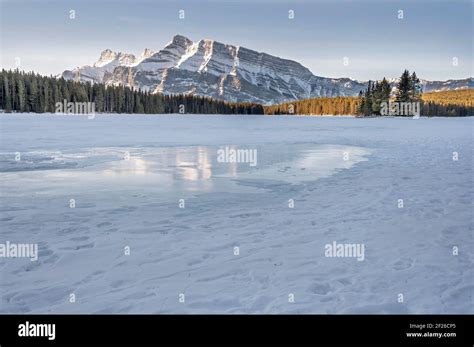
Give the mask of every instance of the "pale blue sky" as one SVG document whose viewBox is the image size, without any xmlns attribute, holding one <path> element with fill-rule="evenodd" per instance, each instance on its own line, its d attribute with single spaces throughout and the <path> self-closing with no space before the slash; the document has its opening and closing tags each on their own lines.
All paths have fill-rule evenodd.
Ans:
<svg viewBox="0 0 474 347">
<path fill-rule="evenodd" d="M 1 6 L 2 68 L 14 68 L 16 56 L 21 59 L 21 68 L 45 74 L 58 74 L 64 70 L 96 62 L 101 51 L 107 48 L 118 51 L 140 54 L 145 47 L 159 51 L 177 33 L 196 41 L 202 38 L 210 38 L 227 43 L 242 46 L 297 61 L 309 68 L 316 75 L 328 77 L 349 77 L 362 80 L 399 76 L 403 69 L 415 70 L 421 78 L 440 80 L 466 78 L 473 75 L 472 18 L 473 14 L 472 1 L 468 0 L 212 0 L 42 0 L 0 0 Z M 184 8 L 186 19 L 180 20 L 177 13 Z M 70 9 L 76 10 L 76 20 L 69 19 Z M 294 9 L 295 18 L 289 21 L 287 12 Z M 398 19 L 398 10 L 404 10 L 404 19 Z M 458 66 L 453 66 L 453 57 L 458 57 Z M 349 64 L 344 66 L 343 57 L 349 57 Z"/>
</svg>

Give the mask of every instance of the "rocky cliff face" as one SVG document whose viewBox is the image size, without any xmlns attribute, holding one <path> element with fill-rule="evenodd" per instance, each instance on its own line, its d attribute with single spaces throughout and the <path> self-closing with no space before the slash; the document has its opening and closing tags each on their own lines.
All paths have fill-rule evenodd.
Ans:
<svg viewBox="0 0 474 347">
<path fill-rule="evenodd" d="M 332 79 L 313 75 L 309 70 L 297 62 L 284 59 L 238 46 L 230 45 L 207 39 L 194 42 L 183 36 L 177 35 L 161 50 L 156 52 L 146 49 L 140 57 L 125 53 L 116 53 L 109 50 L 103 51 L 99 60 L 92 66 L 84 66 L 61 74 L 64 78 L 82 81 L 101 82 L 111 85 L 125 85 L 137 89 L 168 94 L 185 93 L 211 97 L 228 101 L 251 102 L 270 104 L 315 97 L 354 96 L 366 87 L 367 83 L 344 78 Z M 425 89 L 450 88 L 449 84 L 439 85 L 432 83 L 445 83 L 424 81 Z"/>
</svg>

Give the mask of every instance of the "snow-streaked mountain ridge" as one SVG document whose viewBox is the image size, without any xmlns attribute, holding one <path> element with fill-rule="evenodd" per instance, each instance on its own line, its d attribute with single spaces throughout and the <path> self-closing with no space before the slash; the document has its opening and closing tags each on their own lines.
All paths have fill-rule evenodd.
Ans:
<svg viewBox="0 0 474 347">
<path fill-rule="evenodd" d="M 61 77 L 84 82 L 103 83 L 107 85 L 123 85 L 155 93 L 175 94 L 179 93 L 201 95 L 229 101 L 252 102 L 267 104 L 317 97 L 356 96 L 368 83 L 345 78 L 329 78 L 316 76 L 308 69 L 299 63 L 242 47 L 223 43 L 209 39 L 204 39 L 194 42 L 183 35 L 176 35 L 165 47 L 157 52 L 147 49 L 138 57 L 128 53 L 117 52 L 107 49 L 102 52 L 98 61 L 91 66 L 87 65 L 62 72 Z M 472 79 L 441 82 L 422 81 L 425 91 L 454 89 L 452 85 L 459 89 L 472 86 Z"/>
</svg>

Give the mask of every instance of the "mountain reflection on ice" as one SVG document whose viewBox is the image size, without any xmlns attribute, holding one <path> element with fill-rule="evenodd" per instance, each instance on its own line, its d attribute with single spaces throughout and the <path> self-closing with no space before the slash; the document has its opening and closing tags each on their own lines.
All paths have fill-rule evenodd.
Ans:
<svg viewBox="0 0 474 347">
<path fill-rule="evenodd" d="M 365 148 L 336 145 L 320 145 L 298 144 L 291 145 L 269 144 L 256 146 L 228 146 L 231 150 L 246 149 L 256 150 L 258 154 L 258 164 L 254 166 L 244 162 L 219 162 L 217 159 L 220 146 L 206 146 L 122 148 L 95 148 L 53 153 L 42 152 L 25 154 L 30 161 L 27 167 L 15 167 L 13 162 L 3 166 L 9 168 L 3 175 L 8 179 L 26 178 L 30 180 L 33 190 L 36 181 L 37 187 L 47 191 L 49 187 L 57 189 L 62 185 L 67 186 L 79 185 L 83 189 L 112 189 L 116 186 L 133 189 L 152 189 L 170 192 L 180 190 L 196 192 L 229 191 L 246 191 L 259 189 L 240 185 L 238 181 L 251 179 L 280 181 L 295 183 L 313 180 L 330 175 L 339 169 L 349 168 L 357 162 L 365 160 L 370 151 Z M 51 158 L 50 162 L 61 164 L 44 166 L 44 157 Z M 42 164 L 35 167 L 37 161 Z"/>
</svg>

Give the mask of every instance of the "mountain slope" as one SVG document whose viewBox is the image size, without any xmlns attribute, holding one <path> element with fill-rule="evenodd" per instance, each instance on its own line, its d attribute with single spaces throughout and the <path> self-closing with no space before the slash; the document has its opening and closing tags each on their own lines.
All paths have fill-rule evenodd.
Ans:
<svg viewBox="0 0 474 347">
<path fill-rule="evenodd" d="M 295 61 L 284 59 L 238 46 L 230 45 L 207 39 L 196 42 L 177 34 L 163 49 L 155 53 L 147 49 L 139 58 L 127 53 L 115 53 L 109 50 L 103 51 L 98 62 L 91 66 L 86 66 L 63 72 L 62 76 L 67 79 L 74 79 L 80 81 L 103 82 L 109 85 L 123 85 L 156 93 L 174 94 L 179 93 L 207 96 L 228 101 L 245 102 L 255 102 L 265 104 L 275 104 L 287 101 L 319 97 L 354 96 L 367 87 L 367 83 L 344 78 L 334 79 L 316 76 L 307 68 Z M 427 91 L 450 89 L 452 84 L 461 89 L 472 83 L 472 79 L 458 81 L 436 82 L 423 81 Z"/>
</svg>

